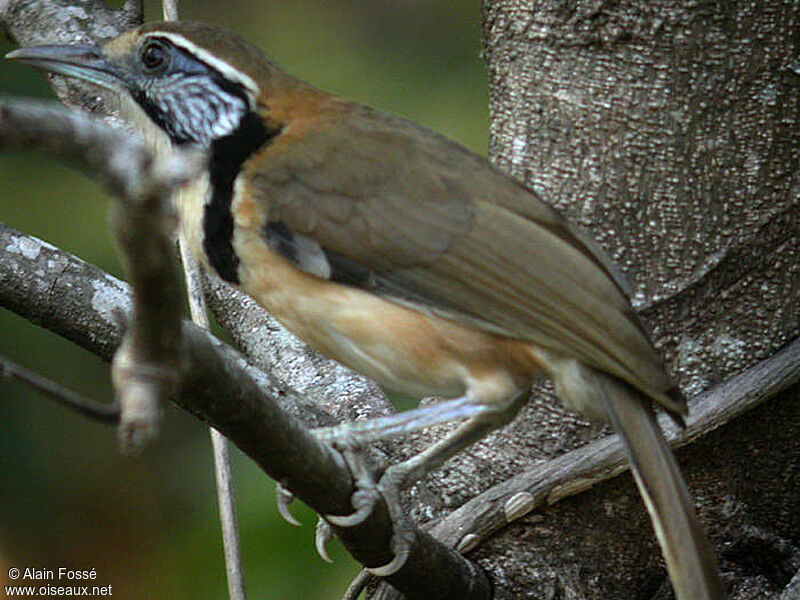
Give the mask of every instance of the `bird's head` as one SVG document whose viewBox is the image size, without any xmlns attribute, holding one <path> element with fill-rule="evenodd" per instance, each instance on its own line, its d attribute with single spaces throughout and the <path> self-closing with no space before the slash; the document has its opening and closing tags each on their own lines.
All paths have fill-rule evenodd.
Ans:
<svg viewBox="0 0 800 600">
<path fill-rule="evenodd" d="M 102 46 L 41 46 L 20 49 L 10 53 L 7 58 L 63 75 L 79 78 L 119 92 L 137 103 L 152 121 L 167 134 L 175 145 L 196 144 L 206 147 L 238 130 L 246 117 L 261 113 L 261 121 L 265 121 L 264 100 L 277 87 L 291 87 L 296 81 L 275 66 L 255 47 L 234 34 L 216 27 L 196 23 L 164 22 L 146 24 L 136 29 L 126 32 Z"/>
</svg>

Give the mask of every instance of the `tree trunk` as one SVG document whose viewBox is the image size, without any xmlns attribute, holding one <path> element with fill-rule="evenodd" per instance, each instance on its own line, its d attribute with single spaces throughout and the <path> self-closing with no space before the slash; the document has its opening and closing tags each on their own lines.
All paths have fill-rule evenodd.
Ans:
<svg viewBox="0 0 800 600">
<path fill-rule="evenodd" d="M 654 337 L 683 390 L 691 396 L 772 354 L 798 335 L 800 324 L 800 126 L 800 6 L 797 2 L 713 3 L 554 1 L 484 0 L 485 54 L 489 72 L 491 107 L 490 157 L 498 167 L 526 183 L 592 234 L 628 275 L 635 290 L 634 302 L 653 329 Z M 800 389 L 797 385 L 677 453 L 721 560 L 724 578 L 734 598 L 779 597 L 800 567 L 800 479 L 795 475 L 800 467 Z M 667 598 L 670 594 L 655 539 L 629 476 L 606 483 L 510 527 L 477 552 L 497 585 L 516 598 Z M 547 397 L 526 424 L 530 429 L 516 428 L 517 446 L 504 448 L 506 455 L 550 457 L 585 440 L 585 430 L 570 416 L 561 421 L 551 416 L 561 410 Z"/>
</svg>

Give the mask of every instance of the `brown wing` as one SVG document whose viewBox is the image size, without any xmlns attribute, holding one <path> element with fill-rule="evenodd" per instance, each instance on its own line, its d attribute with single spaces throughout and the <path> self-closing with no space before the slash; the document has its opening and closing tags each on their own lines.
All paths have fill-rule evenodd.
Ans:
<svg viewBox="0 0 800 600">
<path fill-rule="evenodd" d="M 587 239 L 529 191 L 492 169 L 484 160 L 429 130 L 356 104 L 347 104 L 335 121 L 324 121 L 324 137 L 313 128 L 278 152 L 264 154 L 254 175 L 260 178 L 256 187 L 267 204 L 272 234 L 283 235 L 284 248 L 312 242 L 329 260 L 332 278 L 445 317 L 500 334 L 529 341 L 625 379 L 672 409 L 680 408 L 663 395 L 671 386 L 658 357 L 622 289 L 625 285 Z"/>
</svg>

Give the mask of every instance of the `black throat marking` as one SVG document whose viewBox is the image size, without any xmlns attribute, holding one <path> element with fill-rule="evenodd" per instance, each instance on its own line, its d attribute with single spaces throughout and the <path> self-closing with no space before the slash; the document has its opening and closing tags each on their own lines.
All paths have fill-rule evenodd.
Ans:
<svg viewBox="0 0 800 600">
<path fill-rule="evenodd" d="M 234 182 L 239 173 L 242 164 L 256 151 L 268 143 L 281 132 L 281 127 L 267 128 L 261 118 L 253 112 L 247 112 L 236 129 L 229 135 L 216 139 L 211 145 L 209 167 L 211 199 L 205 206 L 203 221 L 203 247 L 210 264 L 224 280 L 234 284 L 240 283 L 238 272 L 239 259 L 233 248 L 233 220 L 231 209 Z"/>
</svg>

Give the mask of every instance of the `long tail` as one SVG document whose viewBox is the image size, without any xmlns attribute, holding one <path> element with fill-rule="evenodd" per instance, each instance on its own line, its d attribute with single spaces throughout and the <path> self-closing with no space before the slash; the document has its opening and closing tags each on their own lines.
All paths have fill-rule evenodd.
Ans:
<svg viewBox="0 0 800 600">
<path fill-rule="evenodd" d="M 720 600 L 726 598 L 713 549 L 696 515 L 693 502 L 674 457 L 667 445 L 650 404 L 641 393 L 619 380 L 607 375 L 595 372 L 602 390 L 607 414 L 616 430 L 627 446 L 636 483 L 649 513 L 664 556 L 677 600 Z"/>
</svg>

